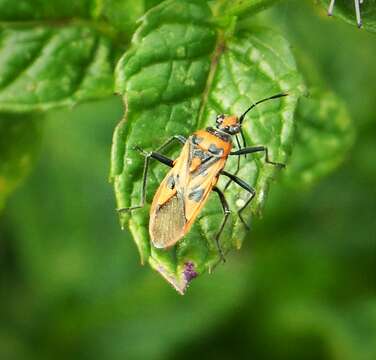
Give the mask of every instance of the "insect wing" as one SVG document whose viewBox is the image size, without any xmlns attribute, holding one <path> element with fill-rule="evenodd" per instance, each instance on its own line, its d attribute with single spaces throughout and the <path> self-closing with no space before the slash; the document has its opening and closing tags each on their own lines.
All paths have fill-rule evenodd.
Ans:
<svg viewBox="0 0 376 360">
<path fill-rule="evenodd" d="M 153 245 L 158 248 L 165 248 L 174 245 L 184 234 L 184 227 L 186 223 L 184 200 L 182 193 L 178 189 L 184 189 L 184 184 L 180 183 L 188 181 L 187 177 L 189 170 L 188 166 L 189 154 L 189 144 L 186 143 L 179 157 L 175 162 L 174 166 L 168 173 L 160 185 L 154 197 L 150 212 L 149 232 Z"/>
<path fill-rule="evenodd" d="M 155 195 L 153 201 L 150 214 L 149 232 L 154 246 L 160 248 L 165 248 L 173 245 L 188 232 L 194 221 L 207 200 L 212 188 L 217 181 L 217 176 L 219 172 L 224 166 L 226 160 L 201 151 L 189 140 L 188 140 L 182 150 L 181 154 L 170 171 L 162 182 Z"/>
</svg>

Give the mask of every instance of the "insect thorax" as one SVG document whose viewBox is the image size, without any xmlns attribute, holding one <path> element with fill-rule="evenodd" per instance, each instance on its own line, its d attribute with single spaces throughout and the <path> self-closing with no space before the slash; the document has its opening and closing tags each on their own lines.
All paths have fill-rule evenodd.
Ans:
<svg viewBox="0 0 376 360">
<path fill-rule="evenodd" d="M 231 136 L 219 130 L 211 128 L 207 128 L 206 130 L 200 130 L 195 132 L 190 138 L 191 143 L 192 143 L 195 153 L 203 155 L 201 160 L 205 160 L 204 157 L 215 157 L 219 158 L 226 157 L 230 151 L 232 147 L 232 141 Z"/>
<path fill-rule="evenodd" d="M 229 134 L 225 132 L 215 128 L 211 127 L 207 127 L 205 131 L 215 136 L 225 142 L 233 144 L 232 143 L 232 136 Z"/>
</svg>

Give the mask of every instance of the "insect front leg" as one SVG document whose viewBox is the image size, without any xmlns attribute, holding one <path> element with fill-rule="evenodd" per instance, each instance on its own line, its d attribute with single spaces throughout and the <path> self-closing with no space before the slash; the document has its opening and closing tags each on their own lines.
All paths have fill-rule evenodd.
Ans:
<svg viewBox="0 0 376 360">
<path fill-rule="evenodd" d="M 255 189 L 248 184 L 246 182 L 235 175 L 232 174 L 222 169 L 221 174 L 226 176 L 228 177 L 238 185 L 250 193 L 250 195 L 243 206 L 237 211 L 239 218 L 247 229 L 248 229 L 249 231 L 250 227 L 243 218 L 242 215 L 243 210 L 248 206 L 254 197 L 255 197 L 256 193 Z"/>
<path fill-rule="evenodd" d="M 145 158 L 143 172 L 143 176 L 141 192 L 141 204 L 127 208 L 121 208 L 116 210 L 120 213 L 129 212 L 144 207 L 146 196 L 146 191 L 147 179 L 149 164 L 151 158 L 157 160 L 162 163 L 170 167 L 173 167 L 173 161 L 167 157 L 157 152 L 147 152 L 140 148 L 141 147 L 136 146 L 135 149 L 139 151 Z"/>
<path fill-rule="evenodd" d="M 237 175 L 240 169 L 240 156 L 238 156 L 237 159 L 237 166 L 234 174 Z M 226 190 L 231 183 L 232 181 L 230 178 L 227 183 L 225 185 L 223 191 L 227 191 Z M 236 136 L 236 140 L 238 149 L 241 149 L 241 146 L 239 141 L 238 136 Z"/>
<path fill-rule="evenodd" d="M 264 152 L 265 154 L 265 162 L 272 165 L 282 168 L 286 167 L 286 165 L 285 164 L 272 161 L 269 158 L 269 152 L 267 147 L 263 146 L 255 146 L 253 147 L 247 147 L 230 153 L 230 155 L 240 156 L 240 155 L 253 153 L 258 152 Z"/>
<path fill-rule="evenodd" d="M 224 228 L 229 216 L 231 213 L 228 203 L 222 191 L 218 188 L 217 187 L 213 187 L 213 191 L 214 191 L 218 194 L 222 207 L 224 214 L 224 216 L 219 229 L 215 237 L 216 244 L 222 261 L 225 262 L 225 257 L 219 241 Z"/>
</svg>

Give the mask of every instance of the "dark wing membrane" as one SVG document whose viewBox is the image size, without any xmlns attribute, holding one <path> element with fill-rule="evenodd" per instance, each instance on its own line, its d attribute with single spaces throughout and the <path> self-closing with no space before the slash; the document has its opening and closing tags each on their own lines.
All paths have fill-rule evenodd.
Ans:
<svg viewBox="0 0 376 360">
<path fill-rule="evenodd" d="M 154 221 L 150 221 L 150 225 L 149 229 L 152 241 L 155 247 L 160 248 L 165 248 L 171 246 L 179 240 L 183 236 L 182 232 L 186 221 L 184 214 L 184 204 L 182 198 L 177 194 L 176 194 L 156 210 Z"/>
</svg>

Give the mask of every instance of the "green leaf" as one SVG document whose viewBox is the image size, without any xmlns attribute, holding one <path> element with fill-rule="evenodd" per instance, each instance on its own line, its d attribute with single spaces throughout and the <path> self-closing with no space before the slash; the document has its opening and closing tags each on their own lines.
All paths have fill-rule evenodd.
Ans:
<svg viewBox="0 0 376 360">
<path fill-rule="evenodd" d="M 161 0 L 152 0 L 154 1 L 140 0 L 136 1 L 132 0 L 104 0 L 97 3 L 97 7 L 94 14 L 94 18 L 100 19 L 108 23 L 118 31 L 123 32 L 128 39 L 136 27 L 136 22 L 149 8 L 161 2 Z"/>
<path fill-rule="evenodd" d="M 197 1 L 188 2 L 180 0 L 164 2 L 147 13 L 132 40 L 132 46 L 118 63 L 116 73 L 116 90 L 123 95 L 126 109 L 124 119 L 117 127 L 113 139 L 111 177 L 114 183 L 118 209 L 139 204 L 144 160 L 133 147 L 137 145 L 148 151 L 156 148 L 172 135 L 180 134 L 188 137 L 194 130 L 214 125 L 215 115 L 221 113 L 240 114 L 255 101 L 283 91 L 290 91 L 290 96 L 261 105 L 249 115 L 244 125 L 245 134 L 249 145 L 257 144 L 269 146 L 271 160 L 286 162 L 291 151 L 294 133 L 293 116 L 297 101 L 297 95 L 302 89 L 302 83 L 288 44 L 282 37 L 267 29 L 258 29 L 229 36 L 216 29 L 211 21 L 212 16 L 205 2 Z M 154 193 L 168 170 L 164 165 L 153 163 L 148 177 L 147 204 L 144 209 L 135 211 L 131 215 L 122 217 L 122 226 L 128 226 L 138 247 L 142 262 L 147 261 L 181 293 L 185 291 L 188 281 L 184 274 L 186 264 L 192 262 L 198 274 L 212 270 L 220 259 L 214 240 L 223 215 L 217 196 L 212 195 L 189 233 L 170 250 L 159 250 L 150 245 L 148 233 L 148 209 Z M 243 158 L 239 176 L 256 188 L 257 194 L 252 207 L 254 212 L 259 212 L 265 202 L 268 186 L 277 170 L 272 166 L 266 165 L 261 156 Z M 248 195 L 232 184 L 225 193 L 233 211 L 221 237 L 221 246 L 225 252 L 241 246 L 245 233 L 244 226 L 235 214 Z M 234 171 L 237 159 L 229 159 L 226 169 Z M 179 146 L 167 155 L 175 158 L 179 152 Z M 221 180 L 218 187 L 223 188 L 225 180 Z M 251 214 L 249 210 L 246 215 L 249 221 Z"/>
<path fill-rule="evenodd" d="M 80 18 L 88 18 L 91 11 L 93 0 L 68 1 L 64 0 L 56 0 L 52 1 L 42 0 L 19 0 L 15 1 L 11 0 L 0 0 L 0 21 L 24 21 L 48 19 L 48 20 L 57 19 L 65 19 L 71 17 Z"/>
<path fill-rule="evenodd" d="M 162 1 L 160 0 L 141 0 L 137 1 L 131 0 L 86 0 L 74 1 L 56 0 L 52 1 L 42 0 L 0 0 L 0 20 L 4 26 L 11 23 L 32 22 L 36 25 L 43 25 L 43 21 L 50 22 L 60 23 L 60 25 L 66 24 L 70 21 L 75 20 L 85 21 L 87 25 L 100 29 L 110 34 L 119 42 L 123 44 L 127 42 L 136 26 L 136 21 L 151 7 Z"/>
<path fill-rule="evenodd" d="M 311 185 L 330 173 L 345 159 L 346 155 L 354 142 L 354 129 L 351 119 L 343 102 L 332 92 L 323 90 L 322 88 L 313 88 L 310 92 L 310 98 L 300 98 L 296 116 L 297 125 L 296 144 L 290 163 L 284 175 L 284 182 L 293 187 L 304 186 Z"/>
<path fill-rule="evenodd" d="M 79 102 L 106 97 L 113 94 L 113 78 L 114 52 L 122 50 L 128 42 L 137 20 L 148 8 L 160 0 L 148 0 L 136 2 L 131 0 L 106 0 L 100 1 L 88 0 L 77 2 L 33 0 L 19 1 L 0 0 L 0 111 L 17 112 L 44 110 L 59 106 L 71 106 Z"/>
<path fill-rule="evenodd" d="M 330 89 L 309 55 L 305 51 L 295 51 L 299 68 L 303 73 L 309 88 L 309 95 L 300 99 L 296 114 L 297 127 L 295 145 L 290 162 L 283 176 L 283 183 L 294 188 L 311 186 L 319 181 L 323 177 L 328 175 L 344 161 L 355 140 L 355 131 L 353 123 L 345 103 Z"/>
<path fill-rule="evenodd" d="M 264 10 L 282 0 L 234 0 L 227 2 L 227 6 L 225 12 L 226 16 L 236 16 L 240 18 L 247 17 L 255 14 L 260 11 Z"/>
<path fill-rule="evenodd" d="M 17 116 L 10 114 L 0 114 L 0 210 L 4 207 L 6 198 L 19 186 L 22 181 L 28 174 L 35 160 L 40 141 L 40 120 L 35 116 L 29 115 Z"/>
<path fill-rule="evenodd" d="M 363 2 L 360 6 L 360 10 L 362 25 L 365 29 L 371 32 L 376 32 L 376 0 L 363 0 Z M 354 1 L 342 0 L 336 0 L 335 3 L 333 14 L 335 17 L 337 16 L 343 20 L 354 25 L 357 25 L 356 14 L 355 10 Z M 328 9 L 331 0 L 321 0 L 324 6 Z"/>
<path fill-rule="evenodd" d="M 111 45 L 109 40 L 97 31 L 87 26 L 70 24 L 62 26 L 18 26 L 3 28 L 0 32 L 0 111 L 18 112 L 23 111 L 44 110 L 57 106 L 71 106 L 78 102 L 107 96 L 111 95 L 113 86 L 112 73 Z"/>
</svg>

